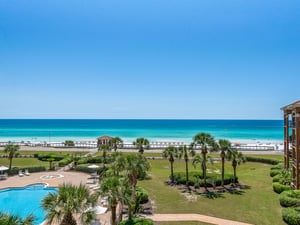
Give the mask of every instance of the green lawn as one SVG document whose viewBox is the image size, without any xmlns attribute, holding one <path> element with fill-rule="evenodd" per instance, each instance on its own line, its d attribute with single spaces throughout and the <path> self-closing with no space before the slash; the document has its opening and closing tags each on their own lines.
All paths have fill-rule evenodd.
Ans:
<svg viewBox="0 0 300 225">
<path fill-rule="evenodd" d="M 12 163 L 12 167 L 27 167 L 42 166 L 46 166 L 46 169 L 49 165 L 49 162 L 47 162 L 41 161 L 35 158 L 14 158 Z M 9 165 L 9 160 L 6 158 L 0 158 L 0 165 L 10 166 Z"/>
<path fill-rule="evenodd" d="M 144 187 L 149 193 L 150 197 L 154 202 L 156 213 L 196 213 L 244 222 L 255 224 L 271 225 L 275 224 L 280 225 L 286 224 L 282 221 L 281 214 L 281 209 L 279 204 L 278 195 L 272 191 L 272 181 L 269 175 L 270 165 L 248 162 L 237 167 L 237 172 L 240 182 L 250 187 L 234 194 L 226 193 L 211 198 L 201 195 L 197 195 L 198 199 L 194 202 L 189 201 L 174 187 L 167 186 L 165 183 L 170 173 L 170 166 L 168 160 L 150 160 L 152 167 L 150 174 L 152 179 L 140 182 L 139 185 Z M 184 163 L 181 161 L 176 161 L 174 165 L 175 171 L 184 171 Z M 231 173 L 232 169 L 228 161 L 226 164 L 226 172 Z M 212 168 L 220 168 L 221 164 L 217 163 L 208 166 Z M 191 164 L 189 170 L 195 170 Z"/>
</svg>

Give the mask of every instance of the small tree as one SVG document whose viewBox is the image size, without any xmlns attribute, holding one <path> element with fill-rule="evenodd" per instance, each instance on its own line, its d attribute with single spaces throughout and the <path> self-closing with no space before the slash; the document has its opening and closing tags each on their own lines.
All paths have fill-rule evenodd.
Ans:
<svg viewBox="0 0 300 225">
<path fill-rule="evenodd" d="M 7 144 L 4 149 L 4 152 L 7 153 L 8 153 L 9 165 L 9 170 L 11 170 L 13 158 L 15 157 L 19 149 L 19 145 Z"/>
<path fill-rule="evenodd" d="M 179 158 L 180 156 L 179 152 L 177 148 L 173 146 L 170 146 L 164 149 L 162 154 L 163 156 L 163 158 L 165 158 L 169 160 L 171 168 L 171 183 L 174 183 L 174 169 L 173 165 L 175 160 L 175 158 Z"/>
<path fill-rule="evenodd" d="M 143 154 L 144 152 L 144 148 L 149 148 L 149 140 L 145 138 L 141 137 L 142 138 L 137 138 L 136 141 L 133 142 L 133 145 L 137 147 L 139 151 L 139 153 Z"/>
<path fill-rule="evenodd" d="M 188 149 L 186 145 L 183 145 L 185 146 L 179 147 L 178 152 L 179 150 L 179 155 L 177 155 L 181 158 L 183 156 L 185 162 L 186 178 L 186 185 L 188 188 L 189 184 L 189 174 L 188 165 L 189 159 L 189 155 L 193 156 L 195 155 L 195 151 L 191 145 Z"/>
<path fill-rule="evenodd" d="M 221 149 L 220 155 L 222 162 L 222 169 L 221 174 L 222 172 L 221 179 L 221 185 L 224 186 L 224 173 L 225 169 L 224 169 L 226 153 L 231 150 L 231 145 L 230 141 L 229 141 L 225 139 L 221 139 L 218 141 L 219 147 L 220 151 Z"/>
<path fill-rule="evenodd" d="M 247 162 L 246 161 L 246 160 L 242 153 L 240 152 L 238 152 L 238 150 L 234 148 L 230 148 L 230 150 L 228 151 L 226 156 L 228 160 L 231 160 L 234 173 L 234 180 L 233 182 L 234 184 L 237 183 L 237 179 L 236 172 L 237 165 L 241 165 L 239 164 Z"/>
<path fill-rule="evenodd" d="M 67 147 L 74 147 L 75 146 L 74 141 L 70 140 L 65 140 L 64 145 Z"/>
<path fill-rule="evenodd" d="M 123 140 L 119 137 L 114 137 L 110 139 L 109 142 L 110 147 L 116 152 L 118 148 L 123 142 Z"/>
</svg>

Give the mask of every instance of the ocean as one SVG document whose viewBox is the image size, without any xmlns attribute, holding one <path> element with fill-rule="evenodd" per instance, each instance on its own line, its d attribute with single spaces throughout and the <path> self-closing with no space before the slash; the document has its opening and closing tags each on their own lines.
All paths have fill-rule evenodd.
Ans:
<svg viewBox="0 0 300 225">
<path fill-rule="evenodd" d="M 95 141 L 97 137 L 105 135 L 121 137 L 125 142 L 131 142 L 139 137 L 146 137 L 150 142 L 165 141 L 174 141 L 190 143 L 195 135 L 200 132 L 206 132 L 211 134 L 217 139 L 225 138 L 233 142 L 248 143 L 262 142 L 267 143 L 276 143 L 283 142 L 283 120 L 189 120 L 141 119 L 0 119 L 0 141 L 33 142 L 61 142 L 66 140 L 81 141 Z"/>
</svg>

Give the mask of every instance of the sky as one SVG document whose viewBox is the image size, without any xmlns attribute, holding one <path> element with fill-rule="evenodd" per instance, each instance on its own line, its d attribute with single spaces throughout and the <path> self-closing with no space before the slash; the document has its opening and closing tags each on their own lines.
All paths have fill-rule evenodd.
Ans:
<svg viewBox="0 0 300 225">
<path fill-rule="evenodd" d="M 0 118 L 61 118 L 138 119 L 142 118 L 155 119 L 283 119 L 281 107 L 300 99 L 300 2 L 295 0 L 286 1 L 270 0 L 219 0 L 129 0 L 125 1 L 107 0 L 63 0 L 20 0 L 0 0 Z"/>
</svg>

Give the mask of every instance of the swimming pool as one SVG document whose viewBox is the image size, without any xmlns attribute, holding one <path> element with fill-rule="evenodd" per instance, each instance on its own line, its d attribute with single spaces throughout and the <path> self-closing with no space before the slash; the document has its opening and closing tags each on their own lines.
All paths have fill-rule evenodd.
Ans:
<svg viewBox="0 0 300 225">
<path fill-rule="evenodd" d="M 5 212 L 12 213 L 12 214 L 21 216 L 23 218 L 32 213 L 37 219 L 35 222 L 36 225 L 41 224 L 44 220 L 45 214 L 41 206 L 41 200 L 50 192 L 55 192 L 57 188 L 52 188 L 48 187 L 44 184 L 34 184 L 32 185 L 26 186 L 22 188 L 12 188 L 4 189 L 0 190 L 0 211 Z"/>
</svg>

